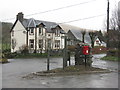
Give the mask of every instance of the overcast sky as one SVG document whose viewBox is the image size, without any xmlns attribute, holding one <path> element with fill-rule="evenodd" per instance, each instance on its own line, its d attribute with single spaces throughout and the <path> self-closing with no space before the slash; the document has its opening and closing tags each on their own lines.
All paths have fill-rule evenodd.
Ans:
<svg viewBox="0 0 120 90">
<path fill-rule="evenodd" d="M 10 19 L 12 18 L 16 18 L 16 14 L 19 12 L 23 12 L 26 19 L 27 18 L 33 18 L 35 19 L 49 21 L 61 23 L 75 20 L 80 19 L 82 19 L 84 20 L 81 20 L 69 23 L 65 23 L 68 24 L 76 26 L 83 28 L 92 29 L 97 30 L 104 29 L 104 24 L 106 17 L 107 4 L 107 0 L 1 0 L 0 3 L 1 3 L 0 8 L 1 9 L 0 14 L 0 21 L 10 22 L 14 23 L 15 19 Z M 31 15 L 32 14 L 42 12 L 59 8 L 72 5 L 76 5 L 74 4 L 80 4 L 78 5 L 72 7 L 61 9 L 54 11 L 49 12 L 40 14 Z M 115 7 L 115 5 L 118 5 L 118 1 L 120 1 L 120 0 L 110 0 L 110 11 L 114 11 L 113 10 Z M 99 15 L 104 15 L 102 16 L 101 16 L 89 19 L 84 19 L 90 17 L 97 16 Z M 27 16 L 25 15 L 30 15 L 32 16 Z M 89 3 L 84 3 L 87 2 Z M 6 20 L 9 19 L 11 20 Z M 83 3 L 81 4 L 79 3 Z"/>
</svg>

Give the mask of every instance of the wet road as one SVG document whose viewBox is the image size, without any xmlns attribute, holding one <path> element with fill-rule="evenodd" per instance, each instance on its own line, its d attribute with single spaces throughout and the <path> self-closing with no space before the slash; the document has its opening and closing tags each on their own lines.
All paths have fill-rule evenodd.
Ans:
<svg viewBox="0 0 120 90">
<path fill-rule="evenodd" d="M 32 72 L 43 71 L 41 70 L 46 70 L 46 64 L 47 66 L 46 59 L 42 58 L 38 59 L 33 58 L 35 59 L 10 59 L 10 63 L 4 64 L 2 66 L 3 70 L 2 71 L 2 84 L 3 88 L 117 88 L 118 86 L 118 75 L 117 71 L 118 67 L 118 63 L 117 62 L 107 61 L 103 61 L 99 59 L 105 55 L 106 54 L 101 54 L 99 55 L 94 55 L 93 60 L 93 66 L 95 67 L 106 68 L 111 70 L 115 72 L 110 73 L 98 74 L 89 74 L 74 76 L 73 75 L 69 76 L 50 77 L 42 77 L 36 78 L 29 80 L 28 80 L 21 78 L 23 76 Z M 61 67 L 62 67 L 62 58 L 51 58 L 50 61 L 50 69 Z M 72 64 L 74 65 L 74 59 L 75 58 L 71 57 Z"/>
</svg>

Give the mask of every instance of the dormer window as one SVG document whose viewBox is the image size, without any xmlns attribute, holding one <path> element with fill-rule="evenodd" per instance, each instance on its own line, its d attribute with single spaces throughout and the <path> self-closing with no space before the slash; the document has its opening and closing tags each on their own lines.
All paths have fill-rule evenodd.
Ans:
<svg viewBox="0 0 120 90">
<path fill-rule="evenodd" d="M 39 28 L 39 34 L 41 34 L 41 28 Z"/>
<path fill-rule="evenodd" d="M 39 36 L 40 34 L 43 35 L 43 27 L 40 27 L 39 30 Z"/>
<path fill-rule="evenodd" d="M 30 35 L 33 35 L 34 33 L 34 28 L 30 28 Z"/>
<path fill-rule="evenodd" d="M 60 36 L 60 30 L 55 30 L 55 36 Z"/>
</svg>

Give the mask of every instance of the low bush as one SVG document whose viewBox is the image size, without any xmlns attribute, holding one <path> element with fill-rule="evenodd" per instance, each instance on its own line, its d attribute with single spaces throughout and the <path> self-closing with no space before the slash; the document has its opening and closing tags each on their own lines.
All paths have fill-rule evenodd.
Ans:
<svg viewBox="0 0 120 90">
<path fill-rule="evenodd" d="M 28 47 L 29 46 L 24 45 L 20 47 L 19 48 L 20 52 L 23 54 L 25 54 L 29 52 Z"/>
<path fill-rule="evenodd" d="M 41 53 L 43 54 L 39 53 L 30 53 L 22 54 L 24 53 L 20 53 L 18 54 L 13 58 L 32 58 L 36 57 L 34 58 L 43 57 L 47 57 L 47 53 Z"/>
<path fill-rule="evenodd" d="M 118 49 L 109 49 L 107 52 L 107 56 L 116 56 L 117 58 L 118 54 Z"/>
<path fill-rule="evenodd" d="M 3 50 L 2 53 L 3 55 L 4 53 L 4 57 L 9 58 L 13 57 L 11 55 L 11 50 L 9 49 L 5 49 L 7 50 Z"/>
<path fill-rule="evenodd" d="M 8 60 L 6 58 L 2 58 L 1 60 L 0 58 L 0 63 L 8 63 Z"/>
</svg>

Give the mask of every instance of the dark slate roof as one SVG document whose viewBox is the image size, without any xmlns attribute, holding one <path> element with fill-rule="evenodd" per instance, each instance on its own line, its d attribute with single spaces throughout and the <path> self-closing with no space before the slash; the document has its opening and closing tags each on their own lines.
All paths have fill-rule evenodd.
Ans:
<svg viewBox="0 0 120 90">
<path fill-rule="evenodd" d="M 76 38 L 77 39 L 81 41 L 82 41 L 82 32 L 81 34 L 82 30 L 68 30 L 71 31 Z M 85 37 L 85 43 L 86 43 L 90 44 L 91 42 L 91 40 L 89 36 L 88 32 L 86 32 Z"/>
<path fill-rule="evenodd" d="M 62 28 L 60 32 L 62 34 L 66 34 L 66 33 Z"/>
<path fill-rule="evenodd" d="M 28 19 L 24 19 L 22 23 L 25 28 L 31 27 L 35 27 L 40 24 L 42 24 L 40 23 L 44 24 L 47 31 L 47 32 L 51 33 L 54 32 L 50 29 L 52 28 L 56 28 L 54 27 L 58 26 L 58 24 L 54 22 L 44 21 L 40 20 L 36 20 L 32 18 Z M 65 33 L 64 30 L 61 29 L 61 33 Z"/>
<path fill-rule="evenodd" d="M 89 32 L 86 32 L 85 37 L 85 43 L 91 44 L 91 40 L 89 34 Z"/>
<path fill-rule="evenodd" d="M 70 30 L 76 38 L 77 39 L 82 41 L 82 34 L 80 30 Z"/>
</svg>

